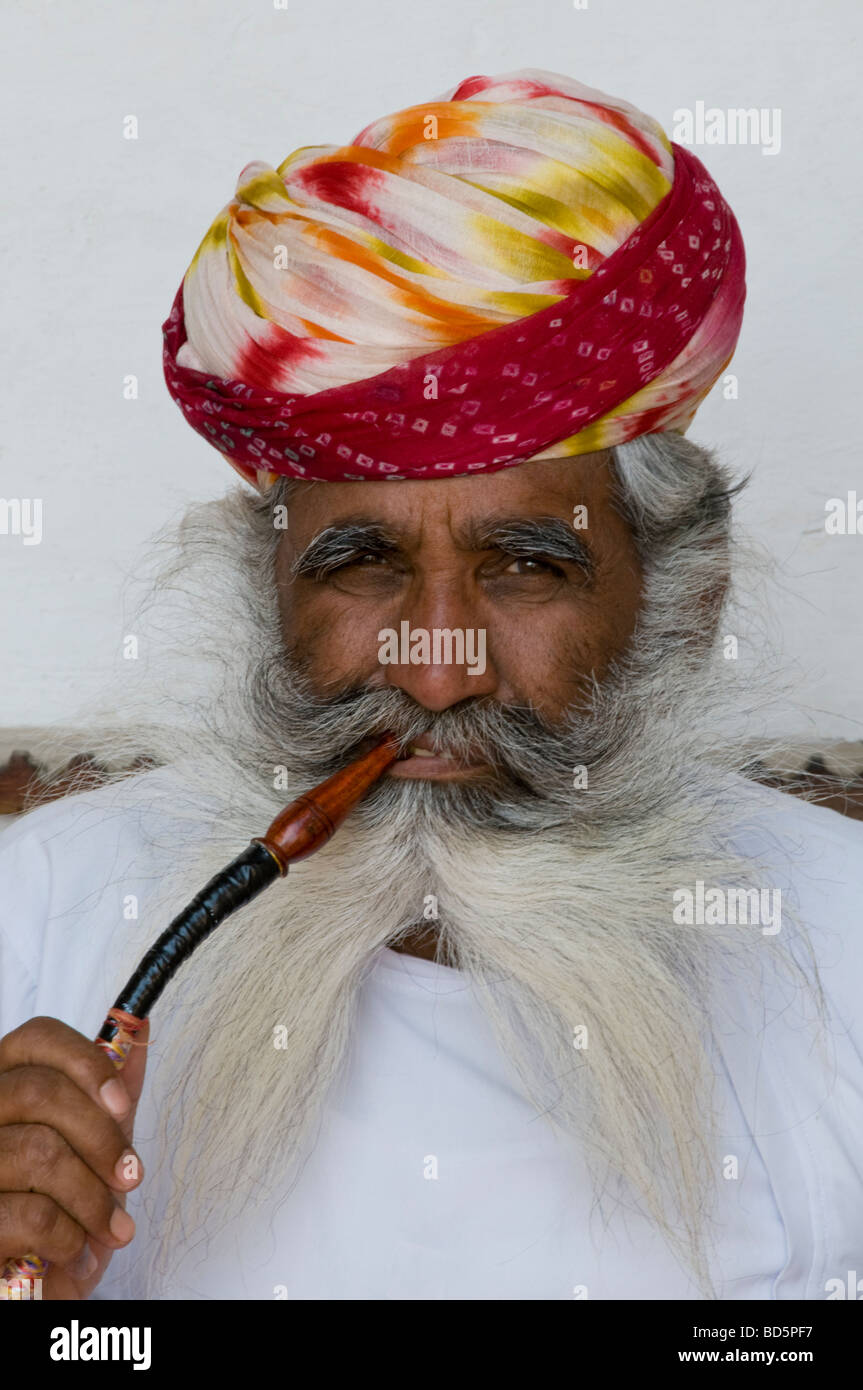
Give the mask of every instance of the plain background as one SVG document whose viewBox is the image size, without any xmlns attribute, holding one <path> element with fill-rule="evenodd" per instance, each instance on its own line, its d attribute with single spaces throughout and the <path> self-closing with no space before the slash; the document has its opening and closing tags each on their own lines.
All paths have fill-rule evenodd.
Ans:
<svg viewBox="0 0 863 1390">
<path fill-rule="evenodd" d="M 270 0 L 87 0 L 74 4 L 6 0 L 3 9 L 3 421 L 0 436 L 0 497 L 43 498 L 43 540 L 38 546 L 1 534 L 0 726 L 59 722 L 95 693 L 122 661 L 124 583 L 134 574 L 148 536 L 193 500 L 218 495 L 235 482 L 229 466 L 185 425 L 162 380 L 160 327 L 205 228 L 232 196 L 238 173 L 253 158 L 275 165 L 299 145 L 348 143 L 372 118 L 439 95 L 469 75 L 546 67 L 633 102 L 672 132 L 674 110 L 697 105 L 781 109 L 781 151 L 767 156 L 756 146 L 694 146 L 739 217 L 748 257 L 748 307 L 735 360 L 740 399 L 726 401 L 717 384 L 688 433 L 755 478 L 737 506 L 745 526 L 777 559 L 770 598 L 786 676 L 796 692 L 774 732 L 849 739 L 863 738 L 863 648 L 859 639 L 863 535 L 829 536 L 824 529 L 825 501 L 863 488 L 860 444 L 861 191 L 859 152 L 862 5 L 853 0 L 817 5 L 785 0 L 591 0 L 580 10 L 568 0 L 290 0 L 283 11 Z M 741 632 L 741 660 L 758 664 L 758 642 Z M 123 377 L 138 376 L 139 400 L 123 400 Z M 139 139 L 123 139 L 123 119 L 137 116 Z"/>
</svg>

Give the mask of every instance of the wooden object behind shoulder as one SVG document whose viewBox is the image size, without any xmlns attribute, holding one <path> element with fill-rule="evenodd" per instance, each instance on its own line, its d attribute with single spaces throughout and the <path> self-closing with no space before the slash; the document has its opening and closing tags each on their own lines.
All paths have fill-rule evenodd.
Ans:
<svg viewBox="0 0 863 1390">
<path fill-rule="evenodd" d="M 49 778 L 45 776 L 45 770 L 36 763 L 28 751 L 15 750 L 0 767 L 0 815 L 19 815 L 38 805 L 100 786 L 109 778 L 108 769 L 87 753 L 78 754 L 71 758 L 63 769 Z M 142 757 L 133 761 L 126 770 L 132 772 L 151 765 L 150 760 Z"/>
</svg>

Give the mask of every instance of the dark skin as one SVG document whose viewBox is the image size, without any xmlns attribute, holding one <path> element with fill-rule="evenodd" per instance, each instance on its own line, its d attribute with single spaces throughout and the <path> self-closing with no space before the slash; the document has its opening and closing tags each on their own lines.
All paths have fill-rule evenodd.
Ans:
<svg viewBox="0 0 863 1390">
<path fill-rule="evenodd" d="M 605 452 L 533 463 L 495 473 L 434 480 L 307 484 L 290 497 L 288 525 L 280 540 L 276 571 L 285 648 L 302 654 L 317 693 L 327 696 L 355 684 L 375 689 L 394 684 L 432 714 L 475 696 L 510 704 L 528 703 L 552 722 L 580 700 L 586 677 L 602 679 L 611 661 L 625 649 L 635 625 L 642 594 L 642 569 L 631 529 L 614 504 L 612 471 Z M 467 664 L 380 664 L 378 633 L 407 619 L 413 629 L 485 629 L 486 665 L 483 674 L 470 674 Z M 343 549 L 337 568 L 296 575 L 291 568 L 322 532 L 361 525 L 378 528 L 387 544 Z M 496 532 L 505 521 L 513 534 L 521 522 L 558 522 L 586 548 L 583 561 L 518 545 L 516 555 Z M 415 755 L 391 775 L 457 780 L 478 776 L 483 769 Z M 419 928 L 392 948 L 434 960 L 438 936 L 431 928 Z M 588 527 L 573 529 L 574 507 L 587 506 Z"/>
</svg>

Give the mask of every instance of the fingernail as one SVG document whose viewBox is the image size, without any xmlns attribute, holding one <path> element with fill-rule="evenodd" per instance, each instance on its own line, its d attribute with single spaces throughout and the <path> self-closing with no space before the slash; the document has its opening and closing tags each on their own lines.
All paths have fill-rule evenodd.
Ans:
<svg viewBox="0 0 863 1390">
<path fill-rule="evenodd" d="M 126 1114 L 130 1107 L 130 1102 L 126 1089 L 118 1079 L 111 1079 L 100 1087 L 99 1094 L 104 1106 L 116 1117 Z"/>
<path fill-rule="evenodd" d="M 140 1160 L 134 1151 L 126 1151 L 115 1165 L 114 1173 L 118 1181 L 129 1184 L 139 1182 L 143 1174 L 143 1168 Z"/>
<path fill-rule="evenodd" d="M 112 1214 L 110 1222 L 110 1231 L 117 1240 L 124 1242 L 130 1240 L 135 1230 L 135 1222 L 125 1210 L 118 1206 Z"/>
<path fill-rule="evenodd" d="M 95 1271 L 98 1261 L 89 1244 L 85 1243 L 83 1250 L 77 1258 L 68 1265 L 68 1271 L 74 1278 L 85 1279 Z"/>
</svg>

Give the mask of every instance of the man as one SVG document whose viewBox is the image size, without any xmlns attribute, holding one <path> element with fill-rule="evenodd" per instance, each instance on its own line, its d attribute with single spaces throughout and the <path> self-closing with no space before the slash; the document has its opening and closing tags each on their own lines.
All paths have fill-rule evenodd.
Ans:
<svg viewBox="0 0 863 1390">
<path fill-rule="evenodd" d="M 43 1297 L 379 1299 L 826 1298 L 863 1256 L 863 1214 L 853 1137 L 863 1115 L 863 1073 L 851 1030 L 863 966 L 855 909 L 863 883 L 860 826 L 752 783 L 729 727 L 758 730 L 769 696 L 735 677 L 720 648 L 732 560 L 730 477 L 682 432 L 734 351 L 743 305 L 743 245 L 731 211 L 700 163 L 633 107 L 553 74 L 532 71 L 465 81 L 443 98 L 374 123 L 348 147 L 299 149 L 277 170 L 253 164 L 200 246 L 165 326 L 165 379 L 190 423 L 254 485 L 188 514 L 156 593 L 172 614 L 175 651 L 96 751 L 115 761 L 147 752 L 156 768 L 34 811 L 3 837 L 0 1033 L 0 1256 L 50 1260 Z M 326 847 L 219 929 L 170 987 L 120 1077 L 91 1042 L 110 999 L 170 917 L 294 796 L 344 765 L 388 729 L 404 752 Z"/>
</svg>

